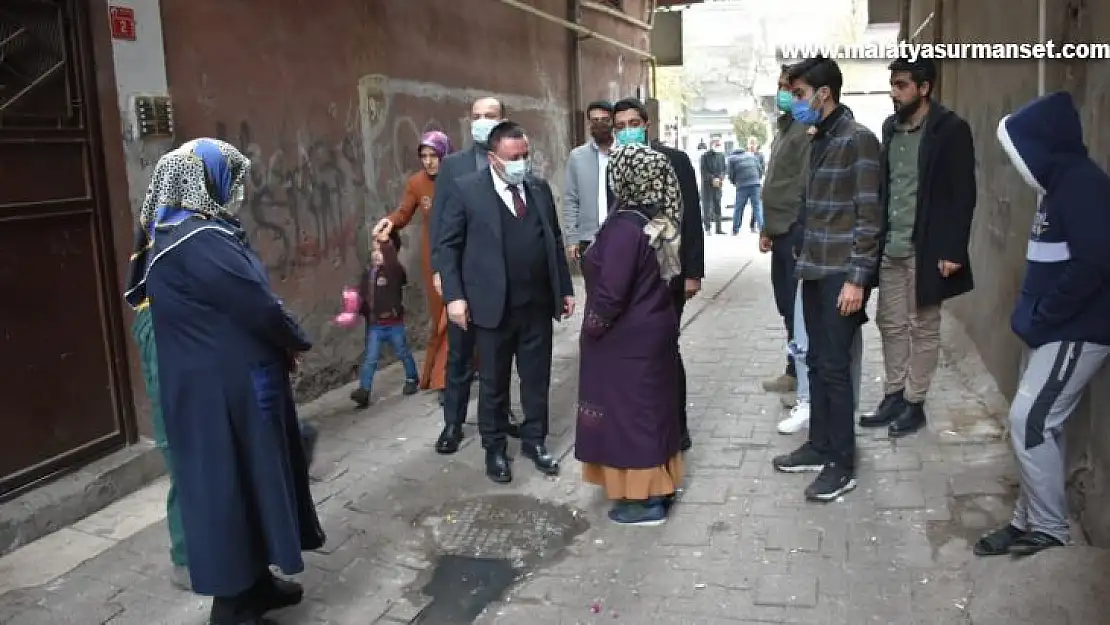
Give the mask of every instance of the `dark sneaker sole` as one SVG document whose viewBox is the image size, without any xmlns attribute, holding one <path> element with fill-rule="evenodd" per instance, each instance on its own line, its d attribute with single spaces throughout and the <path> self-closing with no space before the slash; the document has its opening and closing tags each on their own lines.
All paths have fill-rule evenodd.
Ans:
<svg viewBox="0 0 1110 625">
<path fill-rule="evenodd" d="M 657 527 L 665 524 L 666 520 L 665 518 L 661 519 L 657 519 L 637 521 L 622 521 L 614 519 L 610 517 L 610 521 L 615 524 L 624 526 L 645 527 Z"/>
<path fill-rule="evenodd" d="M 1028 557 L 1049 549 L 1058 548 L 1064 546 L 1060 544 L 1044 545 L 1036 545 L 1017 544 L 1009 546 L 1008 554 L 1017 557 Z"/>
<path fill-rule="evenodd" d="M 891 438 L 901 438 L 909 436 L 920 431 L 925 427 L 925 422 L 910 429 L 900 429 L 888 428 L 888 436 Z"/>
<path fill-rule="evenodd" d="M 983 547 L 977 544 L 973 546 L 973 554 L 978 557 L 990 557 L 1010 555 L 1009 546 L 1001 550 L 995 550 Z"/>
<path fill-rule="evenodd" d="M 839 497 L 857 488 L 857 481 L 853 478 L 844 485 L 833 491 L 825 493 L 806 493 L 806 499 L 809 501 L 825 503 L 833 501 Z"/>
<path fill-rule="evenodd" d="M 894 422 L 894 418 L 878 421 L 866 420 L 868 418 L 864 417 L 858 420 L 859 427 L 872 429 L 875 428 L 888 427 Z"/>
<path fill-rule="evenodd" d="M 777 471 L 785 473 L 818 473 L 823 470 L 825 466 L 824 464 L 816 465 L 782 465 L 773 463 L 773 467 Z"/>
</svg>

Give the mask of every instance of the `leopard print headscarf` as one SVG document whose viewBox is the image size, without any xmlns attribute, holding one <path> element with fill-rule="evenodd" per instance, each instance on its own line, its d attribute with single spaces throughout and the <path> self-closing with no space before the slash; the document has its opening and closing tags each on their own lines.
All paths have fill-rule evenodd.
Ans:
<svg viewBox="0 0 1110 625">
<path fill-rule="evenodd" d="M 655 206 L 658 210 L 644 227 L 644 233 L 648 236 L 651 247 L 655 250 L 663 280 L 667 281 L 681 273 L 681 225 L 683 205 L 678 179 L 667 156 L 644 144 L 625 144 L 614 148 L 610 153 L 608 163 L 608 182 L 619 204 L 631 207 L 642 206 Z"/>
</svg>

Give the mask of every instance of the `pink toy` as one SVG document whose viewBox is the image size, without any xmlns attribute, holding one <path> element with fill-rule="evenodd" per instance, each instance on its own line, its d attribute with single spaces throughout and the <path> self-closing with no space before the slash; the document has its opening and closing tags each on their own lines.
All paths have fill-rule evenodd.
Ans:
<svg viewBox="0 0 1110 625">
<path fill-rule="evenodd" d="M 356 324 L 358 317 L 358 311 L 360 303 L 360 299 L 357 291 L 354 288 L 348 287 L 343 290 L 343 311 L 335 317 L 334 322 L 338 326 L 346 328 L 352 327 Z"/>
</svg>

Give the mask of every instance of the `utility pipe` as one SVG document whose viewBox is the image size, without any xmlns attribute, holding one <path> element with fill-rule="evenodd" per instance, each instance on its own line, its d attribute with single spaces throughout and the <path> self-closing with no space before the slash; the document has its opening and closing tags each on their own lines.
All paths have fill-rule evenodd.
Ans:
<svg viewBox="0 0 1110 625">
<path fill-rule="evenodd" d="M 645 51 L 608 36 L 593 31 L 579 24 L 563 19 L 540 10 L 519 0 L 497 0 L 503 4 L 531 14 L 546 21 L 560 25 L 578 33 L 584 38 L 591 38 L 611 45 L 643 59 L 650 60 L 654 66 L 655 58 L 650 51 Z"/>
<path fill-rule="evenodd" d="M 621 11 L 607 5 L 591 0 L 582 0 L 581 5 L 583 9 L 605 14 L 619 20 L 623 21 L 640 29 L 649 32 L 652 28 L 651 24 L 635 18 Z"/>
<path fill-rule="evenodd" d="M 574 145 L 578 145 L 584 140 L 582 123 L 577 111 L 581 105 L 581 40 L 578 34 L 571 30 L 567 30 L 567 35 L 570 46 L 568 53 L 568 71 L 569 95 L 568 99 L 570 118 L 570 136 Z M 567 20 L 577 24 L 580 18 L 581 0 L 567 0 Z"/>
</svg>

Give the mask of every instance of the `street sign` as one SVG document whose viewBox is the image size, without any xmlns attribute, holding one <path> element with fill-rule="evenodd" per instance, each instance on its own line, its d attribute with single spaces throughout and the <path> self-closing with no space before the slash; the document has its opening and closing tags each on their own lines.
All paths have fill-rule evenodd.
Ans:
<svg viewBox="0 0 1110 625">
<path fill-rule="evenodd" d="M 109 6 L 111 33 L 113 39 L 132 41 L 136 41 L 136 22 L 134 9 L 127 7 Z"/>
</svg>

